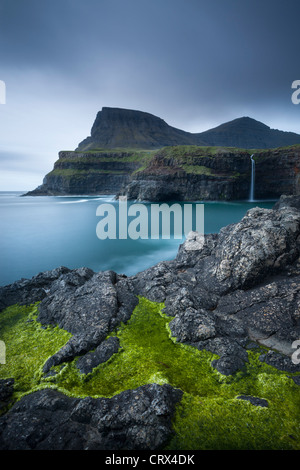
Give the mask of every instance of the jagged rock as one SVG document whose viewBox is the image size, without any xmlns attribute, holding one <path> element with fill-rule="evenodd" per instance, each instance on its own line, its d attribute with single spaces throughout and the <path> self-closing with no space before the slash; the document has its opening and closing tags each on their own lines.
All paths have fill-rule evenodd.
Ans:
<svg viewBox="0 0 300 470">
<path fill-rule="evenodd" d="M 299 210 L 300 210 L 300 195 L 289 196 L 285 195 L 281 195 L 280 199 L 275 203 L 274 208 L 276 210 L 282 209 L 286 207 L 293 207 Z"/>
<path fill-rule="evenodd" d="M 52 270 L 41 273 L 31 279 L 22 279 L 13 283 L 13 284 L 6 286 L 0 286 L 0 309 L 2 310 L 11 305 L 18 303 L 21 305 L 28 305 L 40 301 L 45 298 L 52 283 L 62 275 L 71 272 L 71 270 L 65 267 L 60 267 Z"/>
<path fill-rule="evenodd" d="M 102 363 L 106 362 L 113 354 L 118 352 L 119 348 L 119 341 L 117 337 L 111 337 L 104 341 L 96 348 L 94 352 L 90 352 L 79 358 L 76 364 L 77 368 L 79 369 L 81 373 L 86 374 L 91 373 L 93 369 Z"/>
<path fill-rule="evenodd" d="M 228 355 L 224 354 L 220 359 L 212 361 L 212 364 L 220 374 L 227 375 L 232 375 L 239 370 L 242 369 L 246 361 L 244 357 L 244 361 L 241 357 L 233 355 Z"/>
<path fill-rule="evenodd" d="M 10 401 L 10 399 L 13 393 L 14 385 L 14 379 L 1 379 L 0 382 L 0 413 L 6 408 Z"/>
<path fill-rule="evenodd" d="M 244 395 L 242 395 L 235 398 L 240 399 L 248 401 L 253 405 L 256 406 L 264 407 L 268 407 L 268 401 L 264 399 L 257 397 L 250 396 Z"/>
<path fill-rule="evenodd" d="M 171 421 L 175 405 L 182 397 L 182 392 L 167 385 L 160 386 L 155 384 L 151 384 L 123 392 L 110 399 L 103 398 L 95 399 L 91 398 L 79 399 L 66 396 L 61 393 L 51 389 L 47 389 L 33 393 L 24 397 L 12 407 L 10 411 L 0 418 L 0 449 L 13 450 L 154 450 L 162 447 L 172 433 L 171 426 Z"/>
<path fill-rule="evenodd" d="M 51 367 L 73 359 L 76 355 L 82 355 L 99 346 L 113 329 L 122 322 L 127 322 L 138 302 L 138 298 L 132 291 L 130 281 L 117 275 L 113 271 L 101 272 L 93 275 L 83 283 L 79 282 L 76 269 L 73 273 L 75 280 L 69 273 L 55 281 L 50 289 L 47 297 L 39 305 L 39 313 L 38 320 L 43 324 L 56 324 L 73 334 L 67 344 L 54 355 L 48 359 L 43 368 L 44 373 L 48 373 Z"/>
<path fill-rule="evenodd" d="M 300 324 L 299 320 L 300 292 L 299 276 L 300 272 L 299 256 L 300 250 L 300 212 L 286 200 L 284 207 L 277 210 L 271 210 L 255 208 L 250 210 L 240 222 L 222 229 L 218 236 L 208 236 L 200 249 L 191 252 L 186 246 L 191 247 L 189 239 L 181 246 L 176 259 L 171 262 L 161 263 L 132 278 L 138 292 L 154 301 L 165 302 L 164 313 L 175 318 L 170 322 L 170 330 L 177 340 L 201 349 L 206 349 L 221 357 L 212 363 L 221 374 L 229 375 L 241 368 L 247 359 L 246 346 L 252 339 L 261 345 L 272 348 L 287 356 L 285 367 L 292 371 L 300 369 L 291 362 L 292 342 L 300 337 Z"/>
</svg>

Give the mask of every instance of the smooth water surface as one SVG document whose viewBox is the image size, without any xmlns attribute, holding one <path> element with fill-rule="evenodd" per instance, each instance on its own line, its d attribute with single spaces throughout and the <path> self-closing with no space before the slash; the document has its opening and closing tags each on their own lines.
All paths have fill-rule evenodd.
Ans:
<svg viewBox="0 0 300 470">
<path fill-rule="evenodd" d="M 100 219 L 96 215 L 96 210 L 100 203 L 108 203 L 118 205 L 113 196 L 49 197 L 21 197 L 22 193 L 18 192 L 0 192 L 0 213 L 1 221 L 0 244 L 0 285 L 6 285 L 22 278 L 30 278 L 41 272 L 61 266 L 65 266 L 72 269 L 85 266 L 97 271 L 101 271 L 110 269 L 127 275 L 131 275 L 141 271 L 163 260 L 169 260 L 175 257 L 179 246 L 184 240 L 171 239 L 167 240 L 159 239 L 133 240 L 129 238 L 124 240 L 112 239 L 100 240 L 96 234 L 96 226 Z M 270 208 L 274 205 L 274 201 L 255 202 L 204 202 L 204 233 L 211 233 L 218 232 L 222 227 L 239 221 L 249 209 L 256 206 Z"/>
</svg>

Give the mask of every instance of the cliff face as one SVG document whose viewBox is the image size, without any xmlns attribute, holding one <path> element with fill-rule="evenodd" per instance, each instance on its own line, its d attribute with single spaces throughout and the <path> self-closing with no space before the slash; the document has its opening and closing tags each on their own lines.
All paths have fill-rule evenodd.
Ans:
<svg viewBox="0 0 300 470">
<path fill-rule="evenodd" d="M 282 148 L 255 153 L 256 166 L 255 185 L 255 198 L 279 198 L 281 194 L 292 195 L 300 195 L 300 145 L 286 148 Z"/>
<path fill-rule="evenodd" d="M 255 199 L 279 198 L 281 194 L 296 195 L 300 193 L 300 146 L 261 151 L 254 151 L 230 148 L 187 146 L 166 147 L 157 151 L 139 151 L 65 152 L 60 152 L 59 159 L 55 164 L 53 169 L 44 179 L 43 185 L 26 195 L 71 195 L 116 194 L 126 196 L 130 199 L 157 201 L 170 200 L 231 200 L 248 199 L 250 190 L 251 174 L 250 154 L 254 153 L 255 165 Z"/>
<path fill-rule="evenodd" d="M 43 184 L 26 195 L 62 195 L 71 194 L 76 195 L 110 194 L 114 194 L 119 191 L 122 186 L 130 182 L 130 176 L 137 170 L 142 167 L 149 156 L 149 152 L 119 152 L 115 151 L 93 152 L 68 152 L 64 151 L 59 153 L 59 159 L 55 162 L 53 170 L 45 176 Z"/>
<path fill-rule="evenodd" d="M 128 199 L 159 201 L 168 200 L 236 200 L 249 198 L 251 178 L 251 163 L 250 156 L 252 152 L 243 150 L 193 147 L 184 149 L 174 148 L 163 149 L 156 154 L 144 170 L 136 172 L 129 184 L 123 185 L 119 195 L 126 195 Z M 279 198 L 281 194 L 300 194 L 300 146 L 286 148 L 282 148 L 275 151 L 262 151 L 254 152 L 255 163 L 255 199 Z"/>
</svg>

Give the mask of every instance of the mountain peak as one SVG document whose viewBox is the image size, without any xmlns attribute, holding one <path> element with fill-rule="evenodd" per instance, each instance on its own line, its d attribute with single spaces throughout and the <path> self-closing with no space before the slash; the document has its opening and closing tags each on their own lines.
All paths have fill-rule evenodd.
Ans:
<svg viewBox="0 0 300 470">
<path fill-rule="evenodd" d="M 152 114 L 146 112 L 128 109 L 103 107 L 101 111 L 98 112 L 91 130 L 91 136 L 80 143 L 77 150 L 84 151 L 97 148 L 127 148 L 154 149 L 172 145 L 186 145 L 205 144 L 192 134 L 170 126 L 162 119 Z"/>
</svg>

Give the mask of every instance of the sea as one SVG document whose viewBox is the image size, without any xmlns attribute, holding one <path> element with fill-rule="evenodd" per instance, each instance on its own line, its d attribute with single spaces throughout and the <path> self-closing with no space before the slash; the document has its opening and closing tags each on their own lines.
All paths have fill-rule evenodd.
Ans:
<svg viewBox="0 0 300 470">
<path fill-rule="evenodd" d="M 118 215 L 117 207 L 119 203 L 114 195 L 96 196 L 23 196 L 24 192 L 0 192 L 0 286 L 8 285 L 23 278 L 30 278 L 41 272 L 64 266 L 71 269 L 83 267 L 88 267 L 96 272 L 110 270 L 129 276 L 144 270 L 161 261 L 166 261 L 175 258 L 180 244 L 184 242 L 186 235 L 183 233 L 181 238 L 175 238 L 172 228 L 168 240 L 162 237 L 133 239 L 129 236 L 125 238 L 98 238 L 97 229 L 99 221 L 99 207 L 105 204 L 115 207 Z M 273 208 L 275 201 L 250 201 L 213 202 L 193 201 L 195 205 L 204 204 L 204 233 L 218 233 L 222 227 L 237 222 L 253 207 Z M 144 203 L 147 208 L 151 208 L 151 202 Z M 128 216 L 128 225 L 134 219 Z M 184 203 L 175 202 L 184 208 Z M 130 205 L 136 203 L 131 200 Z"/>
</svg>

